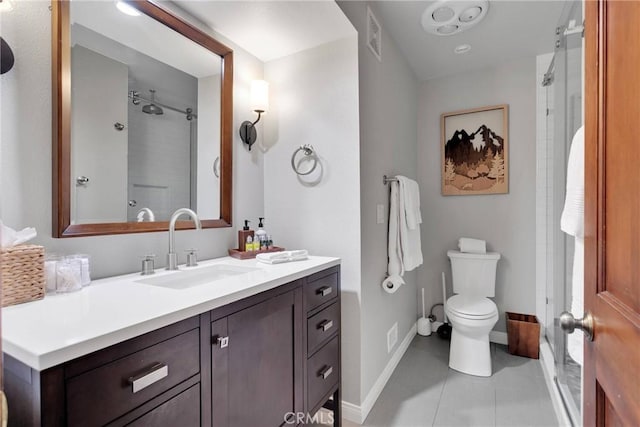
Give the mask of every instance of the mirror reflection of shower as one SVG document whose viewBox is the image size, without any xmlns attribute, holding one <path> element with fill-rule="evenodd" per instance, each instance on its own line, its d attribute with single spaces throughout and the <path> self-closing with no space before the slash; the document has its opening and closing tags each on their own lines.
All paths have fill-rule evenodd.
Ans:
<svg viewBox="0 0 640 427">
<path fill-rule="evenodd" d="M 134 90 L 130 90 L 128 96 L 131 100 L 133 105 L 140 105 L 143 101 L 147 103 L 142 107 L 142 111 L 147 114 L 154 115 L 160 115 L 164 114 L 164 108 L 185 115 L 186 120 L 190 121 L 197 118 L 197 114 L 193 113 L 193 109 L 189 107 L 184 110 L 165 104 L 158 102 L 155 98 L 156 94 L 156 90 L 152 89 L 149 89 L 150 94 L 149 98 L 142 96 L 139 91 Z"/>
</svg>

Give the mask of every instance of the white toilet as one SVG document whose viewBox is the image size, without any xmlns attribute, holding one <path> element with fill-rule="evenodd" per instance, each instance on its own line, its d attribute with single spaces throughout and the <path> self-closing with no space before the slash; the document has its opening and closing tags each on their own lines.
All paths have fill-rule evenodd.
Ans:
<svg viewBox="0 0 640 427">
<path fill-rule="evenodd" d="M 489 343 L 489 333 L 498 320 L 498 311 L 494 302 L 486 297 L 495 297 L 495 284 L 497 263 L 501 255 L 497 253 L 476 254 L 459 252 L 451 250 L 447 252 L 452 265 L 453 287 L 454 295 L 447 300 L 446 307 L 446 313 L 452 326 L 449 362 L 449 368 L 471 375 L 487 377 L 492 375 L 490 348 Z"/>
</svg>

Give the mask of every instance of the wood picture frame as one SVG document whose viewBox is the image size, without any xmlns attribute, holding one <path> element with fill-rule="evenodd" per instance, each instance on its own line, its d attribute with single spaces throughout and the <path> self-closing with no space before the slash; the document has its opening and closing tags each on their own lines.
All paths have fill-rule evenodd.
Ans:
<svg viewBox="0 0 640 427">
<path fill-rule="evenodd" d="M 509 179 L 508 104 L 477 108 L 445 113 L 441 115 L 441 187 L 443 196 L 460 195 L 484 195 L 505 194 L 509 192 Z"/>
</svg>

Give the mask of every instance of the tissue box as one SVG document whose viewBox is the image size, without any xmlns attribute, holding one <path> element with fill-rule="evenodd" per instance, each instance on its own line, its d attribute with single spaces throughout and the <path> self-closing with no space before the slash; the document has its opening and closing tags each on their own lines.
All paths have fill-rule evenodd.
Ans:
<svg viewBox="0 0 640 427">
<path fill-rule="evenodd" d="M 2 297 L 1 295 L 2 307 L 6 306 L 28 302 L 44 298 L 45 291 L 44 288 L 45 281 L 44 270 L 44 247 L 36 245 L 25 245 L 27 244 L 0 250 L 0 276 L 2 284 Z"/>
</svg>

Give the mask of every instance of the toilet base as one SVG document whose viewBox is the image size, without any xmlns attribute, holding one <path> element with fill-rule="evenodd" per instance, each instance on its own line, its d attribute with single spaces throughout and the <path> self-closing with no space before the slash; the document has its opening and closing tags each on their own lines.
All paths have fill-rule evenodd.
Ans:
<svg viewBox="0 0 640 427">
<path fill-rule="evenodd" d="M 454 327 L 452 331 L 450 348 L 449 365 L 450 368 L 463 373 L 483 377 L 490 377 L 492 373 L 491 358 L 488 334 L 478 337 L 472 338 L 463 334 L 458 331 Z"/>
</svg>

